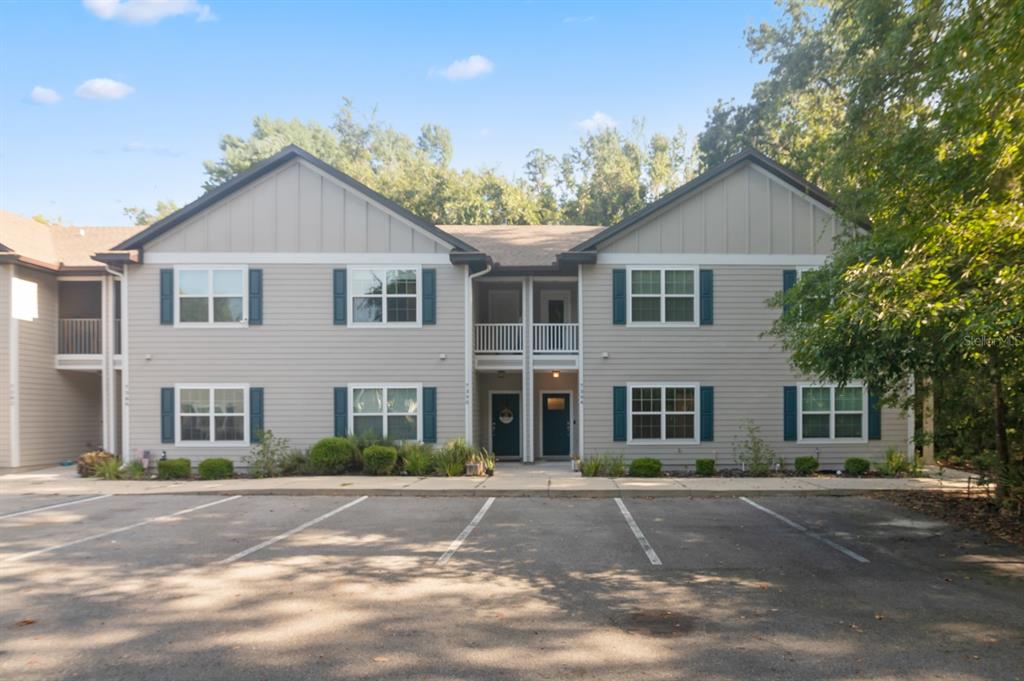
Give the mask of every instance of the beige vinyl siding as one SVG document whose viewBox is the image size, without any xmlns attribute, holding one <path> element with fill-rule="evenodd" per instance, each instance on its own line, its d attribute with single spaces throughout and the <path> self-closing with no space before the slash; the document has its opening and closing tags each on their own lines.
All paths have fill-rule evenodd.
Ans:
<svg viewBox="0 0 1024 681">
<path fill-rule="evenodd" d="M 58 289 L 56 276 L 24 268 L 16 268 L 16 276 L 37 283 L 39 317 L 33 321 L 18 320 L 20 460 L 20 466 L 54 464 L 64 459 L 73 458 L 90 448 L 99 448 L 102 442 L 101 382 L 99 372 L 59 371 L 54 367 L 57 341 Z"/>
<path fill-rule="evenodd" d="M 12 312 L 10 295 L 11 279 L 14 269 L 13 265 L 0 266 L 0 468 L 11 466 L 10 453 L 11 428 L 10 419 L 11 398 L 10 391 L 12 377 L 10 371 L 11 358 L 10 335 L 11 312 Z"/>
<path fill-rule="evenodd" d="M 842 228 L 830 210 L 779 179 L 751 164 L 745 164 L 694 193 L 667 206 L 601 249 L 605 253 L 676 253 L 785 254 L 829 254 Z"/>
<path fill-rule="evenodd" d="M 765 300 L 782 286 L 782 266 L 714 266 L 714 325 L 685 328 L 632 327 L 612 324 L 612 266 L 596 265 L 584 267 L 584 344 L 586 456 L 606 452 L 627 454 L 627 458 L 657 456 L 670 466 L 692 466 L 696 458 L 715 458 L 723 465 L 734 463 L 733 442 L 743 435 L 742 426 L 749 419 L 761 428 L 761 434 L 790 466 L 795 456 L 819 454 L 823 465 L 838 466 L 846 457 L 864 455 L 877 460 L 889 446 L 906 449 L 906 418 L 895 409 L 883 409 L 882 440 L 862 443 L 803 443 L 783 441 L 783 385 L 795 385 L 801 380 L 789 365 L 788 358 L 772 338 L 758 336 L 770 326 L 778 311 L 766 307 Z M 613 387 L 643 382 L 662 383 L 675 381 L 698 383 L 715 387 L 715 441 L 691 445 L 630 444 L 612 441 Z"/>
<path fill-rule="evenodd" d="M 464 287 L 465 268 L 448 265 L 434 265 L 437 273 L 437 324 L 413 328 L 356 328 L 332 324 L 332 265 L 294 264 L 290 265 L 263 265 L 263 325 L 244 328 L 176 328 L 159 324 L 159 265 L 132 266 L 128 276 L 130 446 L 135 456 L 143 450 L 199 460 L 211 456 L 224 456 L 239 462 L 248 452 L 248 446 L 182 447 L 161 443 L 160 420 L 160 389 L 183 383 L 237 383 L 265 389 L 265 427 L 299 447 L 306 447 L 323 437 L 333 435 L 333 387 L 360 383 L 416 383 L 437 388 L 437 434 L 439 443 L 463 434 L 465 422 Z"/>
<path fill-rule="evenodd" d="M 147 252 L 370 253 L 447 253 L 451 247 L 376 202 L 355 191 L 303 161 L 295 161 L 203 211 L 145 246 Z"/>
</svg>

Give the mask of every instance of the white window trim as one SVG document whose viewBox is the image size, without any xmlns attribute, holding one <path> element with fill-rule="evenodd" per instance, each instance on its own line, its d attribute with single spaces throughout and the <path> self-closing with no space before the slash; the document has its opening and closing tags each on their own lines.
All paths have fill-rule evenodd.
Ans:
<svg viewBox="0 0 1024 681">
<path fill-rule="evenodd" d="M 349 282 L 346 286 L 348 323 L 349 328 L 422 328 L 423 286 L 422 265 L 388 264 L 352 267 L 347 268 Z M 412 270 L 416 272 L 416 322 L 388 322 L 387 317 L 387 305 L 386 280 L 382 292 L 382 322 L 355 322 L 354 317 L 354 298 L 368 296 L 357 295 L 351 285 L 352 278 L 351 274 L 355 272 L 372 271 L 380 271 L 384 270 Z M 396 297 L 408 297 L 406 294 L 393 296 Z"/>
<path fill-rule="evenodd" d="M 249 447 L 250 417 L 250 391 L 249 384 L 233 384 L 206 383 L 202 384 L 175 384 L 175 403 L 174 409 L 175 421 L 175 445 L 180 447 L 229 448 Z M 212 439 L 208 441 L 182 440 L 181 435 L 181 419 L 183 415 L 181 411 L 180 392 L 184 389 L 210 390 L 210 398 L 211 420 L 216 416 L 213 389 L 241 389 L 243 393 L 244 416 L 243 433 L 243 439 L 236 441 L 217 441 Z M 215 436 L 214 424 L 211 422 L 210 438 Z"/>
<path fill-rule="evenodd" d="M 636 445 L 695 445 L 700 444 L 700 415 L 701 411 L 700 396 L 700 383 L 667 382 L 665 383 L 633 383 L 627 384 L 627 410 L 627 444 Z M 661 388 L 661 439 L 634 439 L 632 418 L 633 414 L 632 392 L 634 388 Z M 666 388 L 681 388 L 694 389 L 694 439 L 666 439 L 666 413 L 679 414 L 686 414 L 690 412 L 666 412 Z"/>
<path fill-rule="evenodd" d="M 355 408 L 354 392 L 358 390 L 373 389 L 383 389 L 383 412 L 365 413 L 357 414 L 361 416 L 382 416 L 382 440 L 389 440 L 387 429 L 387 418 L 389 414 L 387 410 L 387 391 L 391 389 L 416 389 L 417 425 L 416 442 L 423 442 L 423 422 L 424 414 L 422 396 L 423 392 L 422 384 L 402 383 L 369 383 L 365 384 L 348 385 L 348 400 L 347 433 L 355 435 L 354 420 L 356 415 Z M 408 415 L 404 412 L 396 415 Z"/>
<path fill-rule="evenodd" d="M 626 304 L 627 326 L 643 328 L 672 327 L 700 327 L 700 281 L 699 270 L 696 266 L 672 265 L 661 265 L 639 266 L 626 267 Z M 632 272 L 636 271 L 660 271 L 660 293 L 656 295 L 660 300 L 660 315 L 661 321 L 656 322 L 642 321 L 633 322 L 632 315 Z M 694 303 L 694 319 L 690 322 L 666 322 L 665 303 L 667 297 L 688 297 L 684 294 L 665 294 L 665 271 L 692 271 L 694 276 L 694 293 L 692 294 Z M 656 294 L 637 294 L 638 296 L 654 298 Z"/>
<path fill-rule="evenodd" d="M 835 437 L 835 420 L 836 414 L 850 414 L 858 412 L 845 411 L 837 412 L 835 408 L 835 392 L 838 384 L 807 382 L 797 384 L 797 442 L 812 444 L 819 443 L 868 443 L 868 405 L 869 391 L 862 381 L 846 383 L 843 387 L 862 388 L 862 413 L 861 437 Z M 830 388 L 830 405 L 829 410 L 830 436 L 826 438 L 803 438 L 803 418 L 804 413 L 802 395 L 804 388 Z M 822 412 L 808 412 L 813 414 Z"/>
<path fill-rule="evenodd" d="M 249 294 L 249 267 L 245 265 L 179 265 L 174 268 L 173 289 L 174 321 L 174 327 L 181 328 L 245 328 L 249 326 L 248 316 Z M 213 322 L 213 294 L 212 272 L 216 270 L 240 271 L 242 275 L 242 319 L 238 322 Z M 180 316 L 179 271 L 210 271 L 208 295 L 208 322 L 181 322 Z M 185 296 L 189 297 L 200 297 L 198 296 Z"/>
</svg>

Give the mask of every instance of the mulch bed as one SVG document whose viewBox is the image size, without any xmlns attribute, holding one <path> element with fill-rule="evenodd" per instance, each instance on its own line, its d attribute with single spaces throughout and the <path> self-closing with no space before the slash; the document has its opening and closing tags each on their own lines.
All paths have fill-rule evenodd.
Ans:
<svg viewBox="0 0 1024 681">
<path fill-rule="evenodd" d="M 1024 548 L 1024 516 L 1005 513 L 982 493 L 976 493 L 969 497 L 961 491 L 927 491 L 874 492 L 871 496 L 884 499 L 898 505 L 930 516 L 939 518 L 954 525 L 984 532 Z"/>
</svg>

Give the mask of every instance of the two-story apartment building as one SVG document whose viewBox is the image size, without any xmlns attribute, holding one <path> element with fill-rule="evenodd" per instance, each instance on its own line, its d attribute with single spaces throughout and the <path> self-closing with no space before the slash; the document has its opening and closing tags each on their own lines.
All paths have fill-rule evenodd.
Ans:
<svg viewBox="0 0 1024 681">
<path fill-rule="evenodd" d="M 506 459 L 525 461 L 604 453 L 659 457 L 670 467 L 692 466 L 696 458 L 717 458 L 722 466 L 734 463 L 733 445 L 749 420 L 789 464 L 795 456 L 818 454 L 823 465 L 836 465 L 850 455 L 878 458 L 889 447 L 907 448 L 908 418 L 879 405 L 864 385 L 830 386 L 796 374 L 774 340 L 761 336 L 777 314 L 764 301 L 826 258 L 843 229 L 826 194 L 755 151 L 738 155 L 614 226 L 435 226 L 301 150 L 291 146 L 175 213 L 94 256 L 105 270 L 121 333 L 120 346 L 110 353 L 109 377 L 118 384 L 100 400 L 119 432 L 103 440 L 132 459 L 142 456 L 228 457 L 240 462 L 259 429 L 270 429 L 302 448 L 329 434 L 371 434 L 393 440 L 443 441 L 462 436 Z"/>
</svg>

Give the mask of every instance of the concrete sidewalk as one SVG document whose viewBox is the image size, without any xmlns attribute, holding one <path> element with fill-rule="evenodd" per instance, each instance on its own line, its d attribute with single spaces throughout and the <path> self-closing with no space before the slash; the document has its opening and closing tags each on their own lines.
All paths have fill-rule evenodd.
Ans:
<svg viewBox="0 0 1024 681">
<path fill-rule="evenodd" d="M 851 478 L 838 476 L 759 478 L 584 478 L 570 471 L 568 463 L 500 464 L 493 477 L 325 476 L 209 481 L 109 481 L 78 477 L 73 466 L 0 474 L 0 494 L 80 495 L 199 494 L 283 495 L 486 497 L 495 496 L 547 497 L 701 497 L 784 494 L 809 495 L 844 495 L 880 491 L 947 489 L 958 490 L 977 487 L 977 480 L 954 470 L 917 478 Z"/>
</svg>

